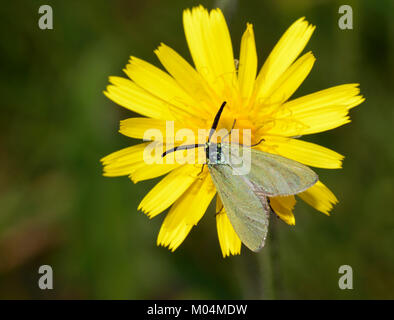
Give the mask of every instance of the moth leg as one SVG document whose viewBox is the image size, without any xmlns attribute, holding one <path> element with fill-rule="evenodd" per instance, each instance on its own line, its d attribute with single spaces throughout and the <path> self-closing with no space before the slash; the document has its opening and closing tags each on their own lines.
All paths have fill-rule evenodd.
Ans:
<svg viewBox="0 0 394 320">
<path fill-rule="evenodd" d="M 236 122 L 237 119 L 234 119 L 232 126 L 230 130 L 222 139 L 223 142 L 224 140 L 224 139 L 230 135 L 231 135 L 232 132 L 235 126 Z"/>
<path fill-rule="evenodd" d="M 200 178 L 198 179 L 204 179 L 201 177 L 200 176 L 203 172 L 205 164 L 203 164 L 201 168 L 201 170 L 197 176 L 198 177 Z"/>
<path fill-rule="evenodd" d="M 223 211 L 224 207 L 223 205 L 222 205 L 219 211 L 215 213 L 215 217 Z"/>
<path fill-rule="evenodd" d="M 274 211 L 270 203 L 270 199 L 271 198 L 267 197 L 267 201 L 270 208 L 273 214 L 274 213 L 275 214 L 277 218 L 279 218 L 278 214 Z"/>
<path fill-rule="evenodd" d="M 258 145 L 262 142 L 266 140 L 263 138 L 261 139 L 260 140 L 260 141 L 255 144 L 253 144 L 249 146 L 243 145 L 245 147 L 253 147 Z"/>
<path fill-rule="evenodd" d="M 252 145 L 246 145 L 234 142 L 234 143 L 231 144 L 236 144 L 242 146 L 242 147 L 246 147 L 250 148 L 258 145 L 262 142 L 266 140 L 263 138 L 257 143 Z"/>
<path fill-rule="evenodd" d="M 231 130 L 230 131 L 230 135 L 233 130 L 235 126 L 236 122 L 237 119 L 234 119 Z"/>
</svg>

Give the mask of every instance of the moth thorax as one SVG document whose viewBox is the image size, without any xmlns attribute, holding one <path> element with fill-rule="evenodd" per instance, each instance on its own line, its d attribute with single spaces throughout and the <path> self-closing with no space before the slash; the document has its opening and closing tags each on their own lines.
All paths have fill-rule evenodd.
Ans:
<svg viewBox="0 0 394 320">
<path fill-rule="evenodd" d="M 225 161 L 222 151 L 221 143 L 212 143 L 208 142 L 205 147 L 206 157 L 207 164 L 223 164 Z"/>
</svg>

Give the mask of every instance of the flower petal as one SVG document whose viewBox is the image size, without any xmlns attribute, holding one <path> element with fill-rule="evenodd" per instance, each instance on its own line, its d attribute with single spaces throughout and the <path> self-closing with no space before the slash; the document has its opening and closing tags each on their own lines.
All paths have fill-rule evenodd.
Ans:
<svg viewBox="0 0 394 320">
<path fill-rule="evenodd" d="M 281 137 L 267 136 L 265 142 L 259 146 L 259 149 L 276 153 L 284 157 L 292 159 L 306 165 L 322 168 L 333 169 L 337 169 L 342 167 L 342 161 L 344 157 L 335 151 L 313 143 L 291 138 Z"/>
<path fill-rule="evenodd" d="M 311 36 L 315 28 L 302 18 L 300 18 L 289 27 L 274 48 L 265 62 L 257 78 L 256 89 L 257 97 L 267 97 L 268 93 L 275 84 L 275 83 L 294 61 L 299 55 L 305 47 Z"/>
<path fill-rule="evenodd" d="M 208 82 L 214 88 L 218 90 L 223 90 L 223 85 L 232 83 L 235 79 L 235 67 L 231 40 L 225 19 L 220 9 L 214 9 L 209 12 L 200 5 L 191 10 L 186 9 L 183 14 L 183 21 L 186 38 L 196 68 L 199 72 Z"/>
<path fill-rule="evenodd" d="M 317 183 L 306 191 L 302 193 L 298 194 L 299 197 L 317 210 L 329 216 L 329 213 L 335 204 L 338 203 L 338 199 L 335 196 L 322 182 L 318 181 Z"/>
<path fill-rule="evenodd" d="M 294 115 L 294 116 L 325 107 L 335 106 L 337 105 L 344 106 L 349 109 L 361 104 L 365 99 L 358 94 L 360 93 L 359 84 L 349 84 L 339 85 L 310 94 L 298 98 L 285 103 L 281 109 L 282 113 L 281 115 Z"/>
<path fill-rule="evenodd" d="M 125 148 L 110 154 L 100 160 L 105 168 L 103 168 L 104 172 L 103 175 L 106 176 L 111 177 L 127 175 L 131 174 L 137 168 L 139 168 L 140 164 L 143 160 L 143 154 L 146 147 L 149 144 L 147 143 L 140 144 Z"/>
<path fill-rule="evenodd" d="M 316 59 L 310 51 L 301 57 L 288 68 L 277 80 L 272 86 L 270 90 L 267 94 L 266 98 L 262 97 L 265 104 L 266 103 L 282 103 L 288 99 L 298 88 L 309 74 L 311 70 Z"/>
<path fill-rule="evenodd" d="M 273 135 L 290 136 L 295 136 L 315 133 L 329 130 L 350 122 L 348 110 L 362 103 L 365 99 L 359 95 L 360 91 L 357 84 L 345 84 L 316 92 L 290 101 L 285 103 L 279 108 L 277 108 L 275 116 L 269 125 L 265 122 L 266 129 L 262 128 L 262 132 L 268 132 Z"/>
<path fill-rule="evenodd" d="M 204 214 L 216 192 L 216 190 L 207 171 L 206 171 L 205 176 L 196 180 L 178 200 L 173 204 L 162 225 L 157 240 L 157 244 L 169 248 L 172 252 L 182 243 L 194 225 L 198 225 L 197 224 Z"/>
<path fill-rule="evenodd" d="M 119 132 L 129 137 L 139 139 L 144 139 L 142 138 L 151 139 L 157 141 L 164 141 L 167 139 L 172 142 L 177 142 L 176 139 L 177 137 L 176 133 L 182 133 L 181 138 L 182 136 L 183 140 L 178 142 L 186 141 L 195 141 L 195 137 L 197 137 L 197 133 L 191 129 L 193 125 L 185 125 L 185 128 L 181 123 L 149 118 L 128 118 L 120 122 L 120 128 Z M 180 129 L 186 129 L 181 132 Z M 153 135 L 148 134 L 148 133 L 152 133 Z M 186 126 L 191 128 L 186 128 Z"/>
<path fill-rule="evenodd" d="M 164 141 L 166 134 L 166 125 L 167 121 L 165 120 L 146 118 L 128 118 L 120 121 L 120 128 L 119 132 L 126 136 L 133 138 L 139 139 L 143 139 L 147 130 L 154 129 L 158 131 L 161 135 L 161 138 L 152 140 Z"/>
<path fill-rule="evenodd" d="M 141 181 L 155 178 L 163 175 L 181 166 L 182 165 L 177 163 L 171 164 L 147 164 L 143 162 L 141 166 L 136 168 L 129 176 L 130 179 L 135 183 Z"/>
<path fill-rule="evenodd" d="M 284 197 L 278 197 L 270 198 L 270 204 L 275 213 L 285 222 L 290 225 L 295 225 L 295 218 L 292 211 L 293 210 L 296 203 L 295 197 L 293 196 L 288 196 Z"/>
<path fill-rule="evenodd" d="M 223 257 L 240 254 L 241 250 L 241 241 L 235 231 L 229 220 L 221 201 L 219 196 L 217 196 L 216 212 L 220 212 L 216 214 L 216 220 L 218 237 Z"/>
<path fill-rule="evenodd" d="M 131 180 L 135 183 L 144 180 L 155 178 L 165 174 L 181 166 L 182 165 L 175 156 L 173 159 L 161 158 L 164 151 L 172 148 L 159 142 L 149 142 L 140 144 L 117 151 L 101 159 L 104 166 L 104 171 L 103 175 L 111 177 L 118 176 L 128 175 Z M 198 161 L 195 154 L 188 155 L 187 151 L 184 151 L 183 159 L 187 164 L 194 160 L 194 162 Z M 148 152 L 146 154 L 147 147 L 151 147 Z"/>
<path fill-rule="evenodd" d="M 208 116 L 212 113 L 210 108 L 212 104 L 219 105 L 220 101 L 199 73 L 184 59 L 174 50 L 162 43 L 155 51 L 155 53 L 164 67 L 174 78 L 177 82 L 179 86 L 183 88 L 195 101 L 195 107 L 200 109 L 204 113 L 199 116 Z"/>
<path fill-rule="evenodd" d="M 108 80 L 113 84 L 108 86 L 104 94 L 110 99 L 116 103 L 130 110 L 145 116 L 157 119 L 165 119 L 170 120 L 175 118 L 170 111 L 170 106 L 164 101 L 158 98 L 141 88 L 131 81 L 125 78 L 112 76 Z"/>
<path fill-rule="evenodd" d="M 239 88 L 241 94 L 241 98 L 247 101 L 251 95 L 253 90 L 257 71 L 257 55 L 254 34 L 253 25 L 248 23 L 247 28 L 242 37 L 240 51 L 238 75 Z"/>
<path fill-rule="evenodd" d="M 151 218 L 162 212 L 174 203 L 190 186 L 197 178 L 197 176 L 200 170 L 200 166 L 188 165 L 184 165 L 172 171 L 157 184 L 143 199 L 139 205 L 138 210 L 142 210 L 144 212 Z"/>
<path fill-rule="evenodd" d="M 348 114 L 348 107 L 343 105 L 330 105 L 319 109 L 315 109 L 291 115 L 287 117 L 280 118 L 280 117 L 270 119 L 264 123 L 260 131 L 261 134 L 285 136 L 292 137 L 316 133 L 330 130 L 348 123 L 350 122 L 350 118 Z"/>
<path fill-rule="evenodd" d="M 191 97 L 184 91 L 170 75 L 149 63 L 135 57 L 130 57 L 129 63 L 124 71 L 136 84 L 153 95 L 167 102 L 170 106 L 170 111 L 174 114 L 172 118 L 177 114 L 183 117 L 186 116 L 193 116 L 198 115 L 198 109 L 195 108 L 195 103 Z"/>
</svg>

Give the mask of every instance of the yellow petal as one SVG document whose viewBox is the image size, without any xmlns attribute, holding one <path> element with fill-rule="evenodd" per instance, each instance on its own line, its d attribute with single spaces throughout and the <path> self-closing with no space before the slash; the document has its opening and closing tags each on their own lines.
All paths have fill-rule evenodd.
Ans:
<svg viewBox="0 0 394 320">
<path fill-rule="evenodd" d="M 151 218 L 162 212 L 174 203 L 190 186 L 196 179 L 201 167 L 192 165 L 184 165 L 172 171 L 165 177 L 144 197 L 139 206 L 138 209 L 143 211 Z"/>
<path fill-rule="evenodd" d="M 273 119 L 264 124 L 260 132 L 261 134 L 287 136 L 297 136 L 311 134 L 330 130 L 350 122 L 350 118 L 348 115 L 348 110 L 347 106 L 339 105 L 329 105 L 331 106 L 326 106 L 319 109 L 315 109 L 296 114 L 292 114 L 288 117 L 278 118 Z"/>
<path fill-rule="evenodd" d="M 120 128 L 119 132 L 129 137 L 139 139 L 143 139 L 145 134 L 147 130 L 153 129 L 158 131 L 161 135 L 161 139 L 154 139 L 152 140 L 164 141 L 166 134 L 166 125 L 167 121 L 165 120 L 146 118 L 128 118 L 128 119 L 120 121 Z"/>
<path fill-rule="evenodd" d="M 124 78 L 111 76 L 108 80 L 114 85 L 109 85 L 104 93 L 107 97 L 116 103 L 130 110 L 145 116 L 157 119 L 165 119 L 170 120 L 175 118 L 170 111 L 169 106 L 167 103 L 151 94 L 138 86 L 130 80 Z"/>
<path fill-rule="evenodd" d="M 167 160 L 161 157 L 164 151 L 171 148 L 159 142 L 149 142 L 140 144 L 117 151 L 101 159 L 104 166 L 104 171 L 103 175 L 111 177 L 127 175 L 135 183 L 143 180 L 155 178 L 165 174 L 181 166 L 180 162 L 170 163 L 172 162 L 166 163 Z M 154 143 L 158 148 L 157 152 L 152 151 L 152 153 L 145 153 L 146 148 L 152 144 L 154 148 Z M 191 161 L 196 157 L 191 154 L 190 161 Z M 188 161 L 187 151 L 184 156 Z M 170 160 L 176 160 L 176 158 Z"/>
<path fill-rule="evenodd" d="M 287 100 L 298 88 L 309 74 L 311 70 L 316 59 L 311 52 L 308 52 L 291 65 L 277 80 L 271 88 L 266 97 L 258 97 L 258 99 L 261 98 L 265 103 L 269 102 L 274 103 L 281 103 Z"/>
<path fill-rule="evenodd" d="M 292 211 L 294 208 L 296 201 L 294 196 L 287 196 L 285 197 L 278 197 L 270 198 L 270 204 L 275 213 L 285 222 L 290 225 L 295 225 L 295 218 Z"/>
<path fill-rule="evenodd" d="M 218 237 L 223 257 L 240 254 L 241 250 L 241 241 L 235 231 L 228 218 L 219 196 L 217 196 L 216 212 L 220 212 L 216 216 L 216 220 Z"/>
<path fill-rule="evenodd" d="M 160 61 L 167 71 L 172 75 L 179 85 L 181 87 L 194 99 L 196 108 L 200 109 L 202 113 L 201 116 L 206 116 L 211 114 L 210 108 L 212 104 L 217 106 L 221 103 L 219 99 L 210 88 L 206 82 L 194 68 L 174 50 L 162 43 L 155 52 Z"/>
<path fill-rule="evenodd" d="M 160 230 L 157 241 L 157 245 L 161 245 L 164 247 L 168 247 L 172 252 L 175 251 L 184 240 L 187 236 L 191 230 L 193 226 L 191 225 L 187 225 L 183 223 L 179 223 L 175 229 L 168 230 L 163 228 L 164 222 Z M 169 213 L 166 217 L 166 219 L 169 215 Z"/>
<path fill-rule="evenodd" d="M 156 119 L 146 118 L 131 118 L 120 121 L 120 128 L 119 132 L 127 136 L 132 138 L 143 139 L 143 138 L 150 139 L 157 141 L 163 141 L 167 139 L 172 142 L 193 141 L 194 142 L 198 132 L 192 131 L 193 126 L 187 127 L 187 124 L 184 125 L 178 122 L 174 122 Z M 182 135 L 176 136 L 176 132 L 181 133 L 179 130 L 184 129 L 186 130 L 182 130 Z M 183 140 L 175 141 L 175 138 L 181 138 Z M 150 133 L 154 133 L 153 137 Z"/>
<path fill-rule="evenodd" d="M 265 62 L 257 78 L 256 91 L 258 97 L 266 97 L 271 88 L 280 77 L 289 67 L 299 55 L 305 47 L 311 36 L 315 28 L 302 18 L 300 18 L 289 27 L 274 48 Z"/>
<path fill-rule="evenodd" d="M 344 157 L 338 153 L 334 151 L 316 144 L 300 140 L 283 137 L 279 137 L 267 136 L 265 142 L 261 144 L 258 148 L 264 151 L 269 151 L 302 163 L 306 165 L 322 168 L 333 169 L 342 168 L 342 161 Z"/>
<path fill-rule="evenodd" d="M 163 175 L 181 166 L 182 165 L 177 163 L 171 164 L 147 164 L 143 162 L 140 167 L 136 167 L 134 171 L 129 175 L 129 178 L 135 183 L 141 181 L 155 178 Z"/>
<path fill-rule="evenodd" d="M 290 101 L 285 103 L 276 111 L 275 118 L 271 122 L 269 126 L 265 124 L 268 129 L 261 128 L 263 132 L 268 132 L 273 135 L 294 136 L 309 134 L 329 130 L 350 122 L 348 115 L 348 110 L 362 103 L 365 99 L 359 95 L 360 91 L 357 84 L 345 84 L 316 92 Z"/>
<path fill-rule="evenodd" d="M 173 204 L 162 225 L 157 240 L 157 244 L 168 248 L 173 252 L 182 243 L 194 225 L 198 223 L 204 214 L 216 192 L 216 190 L 210 178 L 209 174 L 206 173 L 202 178 L 197 179 L 183 195 Z"/>
<path fill-rule="evenodd" d="M 224 81 L 229 85 L 235 80 L 235 67 L 231 40 L 225 19 L 220 9 L 214 9 L 209 12 L 200 5 L 192 10 L 186 9 L 183 14 L 183 21 L 186 38 L 196 68 L 199 72 L 208 82 L 212 87 L 219 91 L 223 89 Z"/>
<path fill-rule="evenodd" d="M 253 25 L 248 23 L 247 28 L 242 37 L 240 51 L 240 56 L 238 74 L 239 88 L 241 93 L 241 97 L 247 102 L 253 90 L 257 71 L 257 56 L 254 36 Z"/>
<path fill-rule="evenodd" d="M 190 213 L 186 215 L 184 220 L 186 224 L 197 225 L 197 224 L 207 209 L 213 198 L 216 193 L 216 189 L 211 179 L 211 177 L 206 166 L 205 165 L 204 171 L 199 177 L 197 182 L 189 189 L 183 199 L 183 206 L 189 207 Z M 190 210 L 192 206 L 194 209 Z"/>
<path fill-rule="evenodd" d="M 318 181 L 317 183 L 306 191 L 297 195 L 307 203 L 319 211 L 328 215 L 331 210 L 336 203 L 338 203 L 338 199 L 335 196 L 322 182 Z"/>
<path fill-rule="evenodd" d="M 131 57 L 129 63 L 124 71 L 136 84 L 153 95 L 167 102 L 170 106 L 170 112 L 174 114 L 172 118 L 176 117 L 176 113 L 183 117 L 184 116 L 193 116 L 198 115 L 198 109 L 195 108 L 195 104 L 193 100 L 177 83 L 172 77 L 163 71 L 149 63 L 135 57 Z"/>
<path fill-rule="evenodd" d="M 144 150 L 148 143 L 143 143 L 137 145 L 126 148 L 112 153 L 108 155 L 100 160 L 104 167 L 103 169 L 104 171 L 103 175 L 112 177 L 117 176 L 128 175 L 138 168 L 143 160 L 143 154 Z"/>
<path fill-rule="evenodd" d="M 300 132 L 298 132 L 298 135 L 304 135 L 322 132 L 336 128 L 350 122 L 350 118 L 348 115 L 348 110 L 342 106 L 330 106 L 303 113 L 293 117 L 298 121 L 307 127 Z"/>
<path fill-rule="evenodd" d="M 345 84 L 326 89 L 310 94 L 298 98 L 285 103 L 282 108 L 281 112 L 278 116 L 292 115 L 294 116 L 318 109 L 322 109 L 324 107 L 337 106 L 335 105 L 343 106 L 349 109 L 355 107 L 365 100 L 360 94 L 359 84 Z"/>
</svg>

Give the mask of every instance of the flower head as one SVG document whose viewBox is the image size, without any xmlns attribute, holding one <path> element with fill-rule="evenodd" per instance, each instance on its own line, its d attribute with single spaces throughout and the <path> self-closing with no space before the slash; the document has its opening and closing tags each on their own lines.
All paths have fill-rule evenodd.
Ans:
<svg viewBox="0 0 394 320">
<path fill-rule="evenodd" d="M 143 138 L 147 128 L 157 128 L 163 133 L 162 138 L 157 140 L 166 150 L 171 147 L 165 143 L 172 133 L 166 132 L 166 120 L 174 120 L 174 128 L 189 128 L 196 134 L 199 128 L 209 129 L 215 115 L 224 100 L 228 103 L 217 128 L 230 129 L 235 118 L 237 130 L 250 129 L 252 142 L 265 141 L 254 148 L 289 158 L 310 166 L 322 168 L 341 168 L 343 156 L 327 148 L 296 138 L 301 136 L 333 129 L 350 122 L 348 111 L 364 101 L 357 84 L 344 84 L 310 94 L 293 100 L 288 100 L 308 75 L 315 61 L 313 54 L 308 52 L 299 57 L 310 38 L 315 28 L 302 18 L 293 23 L 280 39 L 258 72 L 253 26 L 248 23 L 242 37 L 239 58 L 235 60 L 230 36 L 225 19 L 220 9 L 209 11 L 200 6 L 183 12 L 183 21 L 186 38 L 195 68 L 168 46 L 162 44 L 154 52 L 167 72 L 133 56 L 124 70 L 129 78 L 111 77 L 105 95 L 118 104 L 144 116 L 121 121 L 120 132 L 132 138 Z M 182 243 L 193 227 L 200 221 L 216 192 L 207 168 L 199 164 L 149 164 L 143 159 L 146 142 L 112 153 L 102 159 L 105 176 L 117 176 L 128 175 L 134 183 L 168 174 L 143 198 L 138 208 L 152 218 L 169 208 L 156 242 L 174 251 Z M 218 236 L 223 256 L 240 253 L 241 242 L 223 209 L 216 216 Z M 326 215 L 338 201 L 336 196 L 319 180 L 313 187 L 298 195 L 301 199 Z M 296 203 L 295 196 L 271 198 L 271 205 L 276 214 L 288 224 L 295 225 L 295 219 L 292 211 Z M 222 208 L 221 199 L 216 197 L 217 208 Z"/>
</svg>

